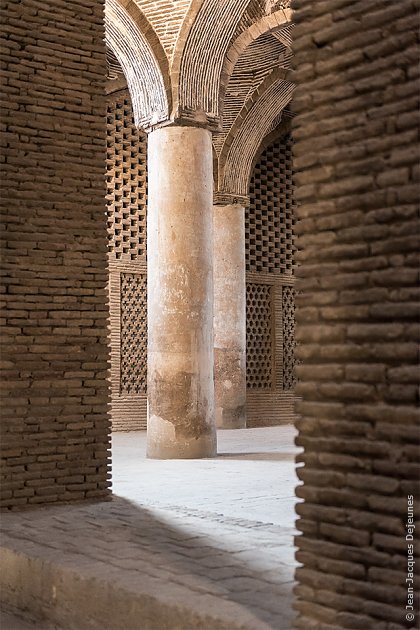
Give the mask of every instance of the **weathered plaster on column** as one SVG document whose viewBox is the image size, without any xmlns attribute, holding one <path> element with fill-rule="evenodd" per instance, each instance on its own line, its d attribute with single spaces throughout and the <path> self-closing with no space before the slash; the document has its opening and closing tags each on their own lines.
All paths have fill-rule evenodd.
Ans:
<svg viewBox="0 0 420 630">
<path fill-rule="evenodd" d="M 246 426 L 246 313 L 244 208 L 237 204 L 215 205 L 213 214 L 214 236 L 214 341 L 216 422 L 218 428 L 242 428 Z"/>
<path fill-rule="evenodd" d="M 211 135 L 208 130 L 190 127 L 165 127 L 149 134 L 148 149 L 149 188 L 148 199 L 148 422 L 147 453 L 150 458 L 183 458 L 210 457 L 216 455 L 216 433 L 214 419 L 213 344 L 213 290 L 212 159 Z"/>
</svg>

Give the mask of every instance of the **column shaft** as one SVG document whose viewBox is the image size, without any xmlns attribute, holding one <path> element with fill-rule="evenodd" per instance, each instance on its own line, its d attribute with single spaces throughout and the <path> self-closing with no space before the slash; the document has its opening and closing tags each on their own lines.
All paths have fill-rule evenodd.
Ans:
<svg viewBox="0 0 420 630">
<path fill-rule="evenodd" d="M 204 129 L 189 127 L 166 127 L 150 133 L 148 143 L 148 419 L 147 455 L 154 458 L 187 458 L 210 457 L 216 455 L 216 433 L 214 419 L 213 344 L 213 302 L 212 149 L 210 132 Z"/>
<path fill-rule="evenodd" d="M 218 428 L 242 428 L 246 426 L 246 308 L 244 208 L 236 204 L 221 206 L 214 205 L 213 219 L 214 223 L 214 298 L 215 386 L 216 423 Z"/>
</svg>

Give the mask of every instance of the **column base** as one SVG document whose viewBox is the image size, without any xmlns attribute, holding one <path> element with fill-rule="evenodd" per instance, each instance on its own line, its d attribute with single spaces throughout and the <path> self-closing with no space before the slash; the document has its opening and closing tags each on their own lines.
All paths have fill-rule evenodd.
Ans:
<svg viewBox="0 0 420 630">
<path fill-rule="evenodd" d="M 246 411 L 244 406 L 234 408 L 230 409 L 216 408 L 216 425 L 217 429 L 241 429 L 246 428 Z"/>
<path fill-rule="evenodd" d="M 220 348 L 215 348 L 214 353 L 215 396 L 216 408 L 216 427 L 219 429 L 237 429 L 246 428 L 246 386 L 245 353 L 243 350 Z"/>
<path fill-rule="evenodd" d="M 148 458 L 155 459 L 188 459 L 211 458 L 216 457 L 217 453 L 217 438 L 215 428 L 210 426 L 211 432 L 204 434 L 198 437 L 189 437 L 177 436 L 173 425 L 156 416 L 149 419 L 147 433 L 147 449 L 146 454 Z"/>
</svg>

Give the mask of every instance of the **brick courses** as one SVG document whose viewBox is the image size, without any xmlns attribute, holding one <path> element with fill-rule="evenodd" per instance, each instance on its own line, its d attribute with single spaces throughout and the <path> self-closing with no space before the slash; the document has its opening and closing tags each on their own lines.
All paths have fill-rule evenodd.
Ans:
<svg viewBox="0 0 420 630">
<path fill-rule="evenodd" d="M 106 497 L 108 493 L 109 422 L 108 418 L 107 281 L 104 162 L 106 61 L 104 44 L 103 3 L 96 0 L 24 0 L 3 2 L 1 12 L 2 50 L 2 104 L 1 173 L 3 305 L 2 324 L 2 466 L 1 505 L 7 508 L 21 507 L 42 503 Z"/>
<path fill-rule="evenodd" d="M 189 0 L 134 0 L 142 11 L 152 26 L 163 46 L 168 57 L 172 58 L 179 33 L 184 19 L 190 6 Z"/>
<path fill-rule="evenodd" d="M 294 47 L 297 87 L 295 102 L 294 148 L 298 205 L 299 295 L 297 299 L 297 333 L 300 383 L 296 389 L 300 396 L 297 444 L 305 448 L 298 473 L 303 483 L 296 492 L 305 501 L 298 506 L 298 560 L 304 565 L 297 570 L 298 629 L 372 628 L 376 630 L 415 627 L 415 622 L 405 621 L 407 597 L 407 551 L 406 532 L 408 495 L 416 496 L 416 519 L 419 513 L 418 492 L 418 310 L 418 149 L 419 96 L 417 30 L 419 3 L 406 0 L 400 2 L 329 0 L 318 2 L 295 0 Z"/>
<path fill-rule="evenodd" d="M 417 202 L 418 72 L 415 24 L 419 3 L 405 0 L 399 3 L 297 0 L 296 64 L 298 81 L 295 163 L 299 171 L 300 230 L 299 340 L 300 414 L 298 443 L 304 447 L 301 495 L 298 558 L 305 565 L 298 572 L 297 605 L 300 628 L 402 628 L 404 604 L 406 495 L 414 494 L 417 477 L 417 367 Z M 3 3 L 4 45 L 2 55 L 5 101 L 2 169 L 4 210 L 3 268 L 5 272 L 3 434 L 4 462 L 3 505 L 8 507 L 107 495 L 106 466 L 108 445 L 106 320 L 107 316 L 103 165 L 105 56 L 103 48 L 102 6 L 96 1 L 26 0 Z M 195 95 L 186 77 L 182 115 L 192 118 L 188 98 Z M 215 89 L 202 100 L 217 105 Z"/>
</svg>

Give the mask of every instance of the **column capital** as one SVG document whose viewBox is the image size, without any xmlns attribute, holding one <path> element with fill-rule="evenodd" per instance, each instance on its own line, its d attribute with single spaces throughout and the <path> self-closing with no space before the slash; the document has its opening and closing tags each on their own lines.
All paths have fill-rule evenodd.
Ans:
<svg viewBox="0 0 420 630">
<path fill-rule="evenodd" d="M 213 204 L 218 206 L 225 205 L 238 205 L 243 207 L 247 207 L 250 205 L 250 201 L 249 196 L 235 194 L 220 191 L 214 192 L 213 199 Z"/>
<path fill-rule="evenodd" d="M 145 133 L 150 133 L 158 129 L 165 127 L 184 127 L 203 128 L 213 133 L 221 130 L 220 123 L 220 118 L 200 111 L 180 110 L 173 114 L 165 120 L 159 121 L 155 123 L 152 118 L 144 127 Z"/>
</svg>

